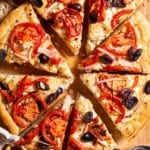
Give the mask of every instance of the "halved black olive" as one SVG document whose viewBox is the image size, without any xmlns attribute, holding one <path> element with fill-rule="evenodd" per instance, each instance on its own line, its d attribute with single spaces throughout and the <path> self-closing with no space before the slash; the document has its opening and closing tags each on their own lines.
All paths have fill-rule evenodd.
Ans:
<svg viewBox="0 0 150 150">
<path fill-rule="evenodd" d="M 49 59 L 49 57 L 42 53 L 38 56 L 38 57 L 40 61 L 40 63 L 41 63 L 43 64 L 48 63 Z"/>
<path fill-rule="evenodd" d="M 43 3 L 42 0 L 30 0 L 31 3 L 38 7 L 42 7 Z"/>
<path fill-rule="evenodd" d="M 41 102 L 40 101 L 36 101 L 37 104 L 40 111 L 42 111 L 44 108 Z"/>
<path fill-rule="evenodd" d="M 150 94 L 150 81 L 148 81 L 145 86 L 144 92 L 147 94 Z"/>
<path fill-rule="evenodd" d="M 98 13 L 94 11 L 92 11 L 89 15 L 90 22 L 92 23 L 96 23 L 98 19 Z"/>
<path fill-rule="evenodd" d="M 106 130 L 102 129 L 101 131 L 100 129 L 100 135 L 104 137 L 106 136 Z"/>
<path fill-rule="evenodd" d="M 136 50 L 132 47 L 131 47 L 128 52 L 128 57 L 130 61 L 137 61 L 139 57 L 140 57 L 142 53 L 142 49 L 138 49 Z"/>
<path fill-rule="evenodd" d="M 0 49 L 0 62 L 4 60 L 7 55 L 5 50 L 4 49 Z"/>
<path fill-rule="evenodd" d="M 128 88 L 125 88 L 120 91 L 120 95 L 123 99 L 127 99 L 131 97 L 132 97 L 132 95 L 134 91 Z"/>
<path fill-rule="evenodd" d="M 115 7 L 123 8 L 127 6 L 126 5 L 123 0 L 112 0 L 112 6 Z"/>
<path fill-rule="evenodd" d="M 38 89 L 45 91 L 45 90 L 49 90 L 49 85 L 47 83 L 40 81 L 39 81 L 35 83 L 35 87 Z"/>
<path fill-rule="evenodd" d="M 58 96 L 63 93 L 63 89 L 60 87 L 59 87 L 56 92 L 57 97 Z"/>
<path fill-rule="evenodd" d="M 90 123 L 92 121 L 93 117 L 93 112 L 90 111 L 86 113 L 83 119 L 84 122 L 86 123 Z"/>
<path fill-rule="evenodd" d="M 56 93 L 51 93 L 53 94 L 48 95 L 46 99 L 46 103 L 49 104 L 51 104 L 57 97 Z"/>
<path fill-rule="evenodd" d="M 102 63 L 106 64 L 110 64 L 114 61 L 113 60 L 109 55 L 105 54 L 104 54 L 100 56 L 99 59 Z"/>
<path fill-rule="evenodd" d="M 0 88 L 3 90 L 9 90 L 9 88 L 7 84 L 2 82 L 0 82 Z"/>
<path fill-rule="evenodd" d="M 89 132 L 87 132 L 82 135 L 81 140 L 85 142 L 89 142 L 93 140 L 94 138 L 94 136 Z"/>
<path fill-rule="evenodd" d="M 69 4 L 68 7 L 72 9 L 76 10 L 80 12 L 82 7 L 81 8 L 81 4 L 77 3 L 71 3 L 73 4 Z"/>
<path fill-rule="evenodd" d="M 137 102 L 138 104 L 138 99 L 135 97 L 131 97 L 127 99 L 123 99 L 122 104 L 129 110 L 131 110 L 135 105 L 136 107 Z"/>
</svg>

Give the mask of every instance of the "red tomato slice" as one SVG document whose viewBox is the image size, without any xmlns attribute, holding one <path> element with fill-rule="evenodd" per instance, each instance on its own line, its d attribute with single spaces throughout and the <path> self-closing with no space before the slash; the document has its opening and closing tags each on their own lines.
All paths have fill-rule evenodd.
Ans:
<svg viewBox="0 0 150 150">
<path fill-rule="evenodd" d="M 82 19 L 83 21 L 82 17 L 78 11 L 68 8 L 66 8 L 60 11 L 55 15 L 54 22 L 54 26 L 56 26 L 60 28 L 64 28 L 66 33 L 66 36 L 69 36 L 67 37 L 72 38 L 80 35 L 81 34 L 82 26 Z"/>
<path fill-rule="evenodd" d="M 128 15 L 132 13 L 134 11 L 131 9 L 126 9 L 128 10 L 123 10 L 119 12 L 114 15 L 112 20 L 111 21 L 111 26 L 113 29 L 118 25 L 120 18 L 126 15 Z"/>
<path fill-rule="evenodd" d="M 22 145 L 29 144 L 33 139 L 39 132 L 39 127 L 37 127 L 32 129 L 27 133 L 27 134 L 14 144 L 18 145 Z"/>
<path fill-rule="evenodd" d="M 42 110 L 40 109 L 46 109 L 47 107 L 47 105 L 44 100 L 39 97 L 39 94 L 38 96 L 33 94 L 29 94 L 27 95 L 26 95 L 22 97 L 21 97 L 14 103 L 12 113 L 13 119 L 15 120 L 16 124 L 23 128 L 27 127 L 32 121 L 36 119 L 39 114 L 40 114 Z"/>
<path fill-rule="evenodd" d="M 32 23 L 26 22 L 28 23 L 21 23 L 15 26 L 15 27 L 12 31 L 10 35 L 10 39 L 9 40 L 11 49 L 12 49 L 15 54 L 18 54 L 24 56 L 23 53 L 25 53 L 25 51 L 28 51 L 32 49 L 34 55 L 35 54 L 36 54 L 39 47 L 45 34 L 45 32 L 41 26 L 41 25 L 33 23 Z M 29 57 L 27 56 L 26 56 L 24 57 Z"/>
<path fill-rule="evenodd" d="M 57 139 L 58 137 L 62 137 L 64 135 L 67 123 L 67 118 L 65 112 L 61 110 L 52 110 L 46 118 L 42 123 L 41 125 L 41 129 L 42 135 L 46 141 L 50 144 L 55 145 L 57 145 Z"/>
</svg>

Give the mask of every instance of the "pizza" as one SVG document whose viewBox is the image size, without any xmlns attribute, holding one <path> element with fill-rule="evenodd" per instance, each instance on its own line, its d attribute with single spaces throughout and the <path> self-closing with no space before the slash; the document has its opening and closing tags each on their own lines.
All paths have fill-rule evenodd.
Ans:
<svg viewBox="0 0 150 150">
<path fill-rule="evenodd" d="M 0 77 L 0 117 L 3 122 L 11 133 L 17 135 L 24 129 L 33 121 L 34 121 L 43 110 L 47 109 L 50 104 L 56 99 L 65 93 L 65 92 L 68 88 L 70 84 L 69 80 L 64 78 L 52 77 L 44 76 L 40 76 L 18 75 L 5 75 L 1 74 Z"/>
<path fill-rule="evenodd" d="M 150 115 L 148 112 L 150 108 L 150 101 L 149 103 L 150 95 L 150 89 L 149 91 L 150 83 L 150 75 L 121 75 L 117 74 L 97 73 L 89 73 L 81 75 L 81 79 L 84 84 L 93 94 L 97 99 L 97 100 L 102 106 L 117 128 L 122 134 L 125 137 L 129 140 L 131 140 L 143 126 L 150 117 Z"/>
<path fill-rule="evenodd" d="M 27 134 L 14 144 L 10 145 L 12 146 L 7 146 L 6 150 L 20 149 L 27 150 L 37 150 L 42 149 L 61 150 L 63 146 L 64 137 L 68 123 L 69 116 L 72 108 L 72 105 L 74 102 L 70 95 L 67 95 L 62 98 L 62 99 L 48 114 L 39 125 L 30 130 Z"/>
<path fill-rule="evenodd" d="M 65 77 L 73 78 L 73 76 L 70 70 L 65 61 L 60 54 L 53 45 L 51 41 L 50 35 L 47 34 L 41 25 L 33 9 L 31 4 L 27 3 L 25 3 L 20 6 L 11 12 L 3 21 L 0 25 L 0 33 L 1 31 L 0 40 L 0 62 L 5 61 L 9 63 L 28 64 L 32 65 L 35 69 L 36 68 L 55 74 L 58 74 L 62 76 L 67 76 Z"/>
<path fill-rule="evenodd" d="M 77 55 L 78 54 L 81 47 L 82 33 L 84 14 L 84 6 L 85 0 L 44 0 L 38 1 L 30 0 L 37 11 L 40 15 L 40 16 L 49 21 L 49 23 L 52 28 L 64 42 L 69 48 L 73 54 Z"/>
<path fill-rule="evenodd" d="M 79 94 L 76 99 L 74 109 L 73 107 L 73 112 L 71 126 L 69 137 L 69 141 L 68 143 L 67 150 L 100 150 L 104 149 L 111 150 L 117 148 L 116 144 L 113 139 L 111 135 L 105 125 L 101 119 L 94 110 L 92 102 L 90 100 Z"/>
<path fill-rule="evenodd" d="M 88 53 L 94 50 L 94 48 L 98 45 L 105 39 L 122 23 L 132 15 L 134 14 L 134 13 L 141 4 L 142 4 L 143 0 L 89 0 L 89 21 L 88 34 L 86 48 L 87 53 Z"/>
<path fill-rule="evenodd" d="M 150 34 L 146 32 L 149 31 L 150 27 L 149 23 L 144 16 L 140 12 L 136 12 L 136 14 L 128 21 L 127 21 L 110 36 L 108 40 L 101 44 L 97 47 L 95 49 L 88 57 L 82 60 L 80 65 L 79 66 L 80 69 L 88 72 L 93 71 L 119 72 L 138 73 L 149 73 L 150 60 L 149 57 L 150 50 L 148 44 L 148 43 L 150 39 Z M 144 59 L 144 64 L 143 62 Z"/>
</svg>

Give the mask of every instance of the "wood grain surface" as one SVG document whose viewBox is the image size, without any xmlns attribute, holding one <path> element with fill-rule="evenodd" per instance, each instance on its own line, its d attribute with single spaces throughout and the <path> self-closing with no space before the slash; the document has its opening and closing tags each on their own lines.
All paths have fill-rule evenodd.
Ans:
<svg viewBox="0 0 150 150">
<path fill-rule="evenodd" d="M 75 90 L 75 95 L 78 91 L 80 92 L 84 95 L 85 95 L 89 98 L 91 98 L 94 105 L 94 107 L 98 113 L 102 118 L 107 125 L 113 136 L 117 141 L 120 146 L 120 149 L 123 150 L 129 150 L 134 146 L 146 144 L 146 145 L 150 145 L 150 119 L 146 124 L 140 131 L 137 135 L 132 141 L 128 142 L 124 139 L 122 138 L 120 134 L 115 128 L 112 124 L 111 120 L 109 119 L 103 110 L 103 108 L 102 110 L 98 104 L 97 106 L 97 102 L 94 98 L 93 100 L 93 95 L 84 87 L 79 79 L 79 72 L 76 68 L 76 66 L 80 59 L 80 57 L 75 57 L 69 54 L 68 51 L 64 51 L 66 52 L 62 54 L 66 56 L 66 60 L 67 60 L 70 67 L 74 73 L 76 78 L 74 84 L 70 87 Z M 33 73 L 40 74 L 45 74 L 45 72 L 37 71 L 38 70 L 31 68 L 30 70 L 26 65 L 25 67 L 13 65 L 9 65 L 6 63 L 1 63 L 0 66 L 0 72 L 5 72 L 13 74 L 17 73 L 22 74 L 35 74 Z M 55 39 L 56 34 L 52 31 L 50 29 L 46 24 L 44 21 L 45 30 L 46 29 L 52 36 L 52 40 L 57 48 L 61 50 L 67 49 L 68 48 L 64 46 L 66 45 L 61 45 L 61 40 L 58 40 L 58 37 L 57 39 L 57 43 Z M 144 2 L 140 8 L 140 9 L 145 15 L 150 22 L 150 0 L 144 0 Z M 82 50 L 81 54 L 82 56 L 82 52 L 83 52 Z M 2 124 L 0 121 L 0 125 Z M 146 31 L 149 32 L 150 32 L 150 31 Z"/>
</svg>

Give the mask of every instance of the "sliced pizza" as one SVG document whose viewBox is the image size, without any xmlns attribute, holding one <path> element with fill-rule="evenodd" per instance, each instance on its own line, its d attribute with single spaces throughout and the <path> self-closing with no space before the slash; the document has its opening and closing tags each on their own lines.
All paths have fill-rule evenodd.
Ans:
<svg viewBox="0 0 150 150">
<path fill-rule="evenodd" d="M 142 14 L 141 12 L 136 12 L 136 14 L 128 21 L 127 21 L 110 36 L 108 40 L 101 44 L 86 58 L 82 60 L 80 66 L 79 64 L 79 68 L 84 70 L 85 71 L 97 71 L 118 72 L 139 73 L 150 73 L 150 58 L 149 60 L 150 54 L 149 44 L 150 36 L 150 32 L 146 32 L 150 30 L 150 24 Z"/>
<path fill-rule="evenodd" d="M 37 150 L 41 149 L 46 150 L 44 149 L 57 150 L 62 150 L 63 143 L 67 126 L 68 125 L 68 121 L 72 108 L 74 101 L 71 97 L 70 95 L 66 95 L 66 96 L 62 98 L 62 99 L 48 114 L 41 123 L 32 129 L 22 138 L 14 144 L 10 145 L 12 146 L 7 146 L 6 150 L 20 149 L 27 150 Z"/>
<path fill-rule="evenodd" d="M 84 14 L 84 6 L 85 0 L 42 0 L 38 1 L 30 0 L 33 4 L 35 7 L 35 8 L 37 11 L 44 19 L 49 20 L 50 25 L 53 29 L 60 37 L 68 47 L 69 47 L 73 54 L 77 55 L 78 54 L 81 47 L 82 33 Z"/>
<path fill-rule="evenodd" d="M 52 44 L 50 36 L 45 32 L 38 19 L 33 9 L 31 4 L 27 3 L 25 3 L 20 6 L 11 12 L 3 21 L 0 25 L 0 33 L 1 31 L 0 40 L 0 61 L 7 61 L 8 63 L 29 64 L 36 68 L 49 72 L 62 75 L 62 76 L 71 77 L 73 76 L 70 70 L 65 61 L 60 54 Z"/>
<path fill-rule="evenodd" d="M 38 76 L 16 75 L 2 75 L 1 73 L 0 78 L 0 117 L 2 121 L 6 126 L 11 133 L 17 135 L 40 115 L 43 111 L 47 109 L 49 105 L 53 103 L 57 98 L 61 98 L 67 90 L 70 84 L 69 80 L 64 78 L 53 77 L 45 76 Z"/>
<path fill-rule="evenodd" d="M 72 120 L 71 124 L 71 128 L 70 132 L 68 145 L 67 150 L 101 150 L 105 149 L 110 150 L 117 148 L 117 146 L 107 128 L 101 119 L 95 111 L 93 107 L 92 102 L 88 99 L 81 95 L 78 95 L 77 100 L 76 98 L 75 106 L 73 110 Z"/>
<path fill-rule="evenodd" d="M 94 48 L 98 45 L 112 33 L 118 26 L 132 15 L 141 4 L 142 4 L 143 0 L 89 0 L 89 22 L 88 33 L 86 49 L 88 53 L 94 50 Z"/>
<path fill-rule="evenodd" d="M 97 99 L 100 104 L 101 104 L 108 115 L 110 117 L 117 128 L 122 134 L 125 137 L 129 140 L 132 139 L 143 126 L 150 117 L 149 111 L 150 107 L 150 89 L 149 91 L 150 85 L 150 75 L 120 75 L 116 74 L 96 73 L 89 73 L 81 75 L 81 79 L 84 84 L 93 94 Z"/>
</svg>

